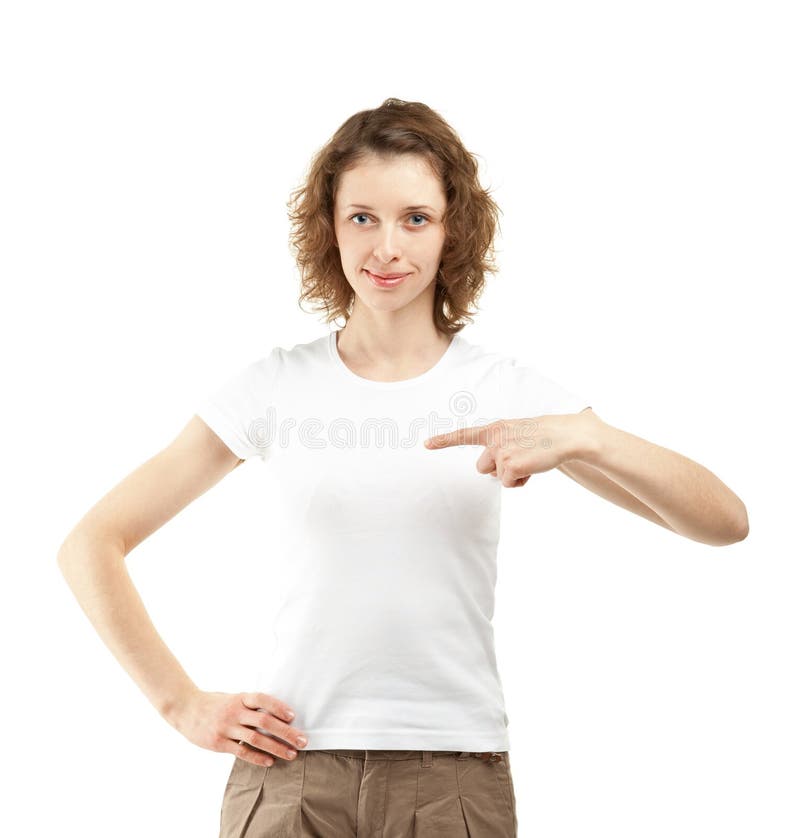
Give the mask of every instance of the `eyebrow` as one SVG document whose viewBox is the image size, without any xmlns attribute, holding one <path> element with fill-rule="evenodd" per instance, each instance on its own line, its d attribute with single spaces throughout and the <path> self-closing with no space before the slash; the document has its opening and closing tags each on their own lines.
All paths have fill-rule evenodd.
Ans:
<svg viewBox="0 0 800 838">
<path fill-rule="evenodd" d="M 426 209 L 432 212 L 437 212 L 432 207 L 425 205 L 412 205 L 403 208 L 404 211 L 411 210 L 415 210 Z M 374 208 L 364 205 L 354 204 L 350 204 L 347 208 L 365 209 L 372 211 Z"/>
</svg>

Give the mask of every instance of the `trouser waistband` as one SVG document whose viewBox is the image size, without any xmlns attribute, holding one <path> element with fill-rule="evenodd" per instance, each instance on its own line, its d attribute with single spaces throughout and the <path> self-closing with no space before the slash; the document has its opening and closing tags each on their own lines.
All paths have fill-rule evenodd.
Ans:
<svg viewBox="0 0 800 838">
<path fill-rule="evenodd" d="M 423 765 L 430 765 L 435 757 L 449 757 L 454 756 L 458 759 L 466 759 L 472 757 L 478 758 L 485 762 L 496 762 L 502 759 L 505 752 L 431 751 L 409 750 L 397 750 L 323 749 L 326 753 L 353 758 L 363 759 L 367 761 L 378 760 L 401 760 L 418 759 L 422 757 Z"/>
</svg>

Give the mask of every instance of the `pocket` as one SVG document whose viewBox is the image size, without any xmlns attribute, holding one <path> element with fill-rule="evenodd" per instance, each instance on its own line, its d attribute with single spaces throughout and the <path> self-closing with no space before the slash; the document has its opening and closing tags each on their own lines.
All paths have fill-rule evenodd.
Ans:
<svg viewBox="0 0 800 838">
<path fill-rule="evenodd" d="M 460 803 L 460 811 L 464 822 L 462 831 L 458 833 L 483 838 L 517 838 L 517 823 L 509 781 L 509 776 L 504 755 L 500 760 L 490 762 L 482 759 L 455 759 L 458 780 L 456 794 Z"/>
<path fill-rule="evenodd" d="M 231 785 L 249 787 L 254 787 L 262 785 L 268 770 L 271 766 L 258 766 L 236 756 L 228 777 L 226 787 Z"/>
<path fill-rule="evenodd" d="M 500 793 L 510 814 L 515 817 L 515 802 L 509 765 L 505 753 L 501 759 L 492 764 Z"/>
<path fill-rule="evenodd" d="M 244 835 L 262 796 L 265 778 L 270 766 L 258 766 L 236 757 L 225 788 L 220 811 L 220 827 L 219 838 L 240 838 Z"/>
</svg>

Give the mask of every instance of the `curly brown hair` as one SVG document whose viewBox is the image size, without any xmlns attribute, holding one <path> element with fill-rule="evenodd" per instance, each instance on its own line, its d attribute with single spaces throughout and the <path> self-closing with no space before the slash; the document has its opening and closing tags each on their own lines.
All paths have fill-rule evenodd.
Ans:
<svg viewBox="0 0 800 838">
<path fill-rule="evenodd" d="M 335 235 L 333 214 L 336 192 L 341 176 L 371 154 L 376 153 L 384 157 L 410 153 L 422 156 L 441 179 L 447 198 L 447 207 L 442 220 L 445 232 L 441 263 L 437 274 L 434 303 L 434 323 L 439 331 L 446 334 L 458 333 L 472 319 L 473 307 L 483 292 L 486 273 L 496 273 L 494 241 L 501 210 L 479 182 L 477 162 L 448 123 L 435 111 L 423 103 L 388 98 L 378 108 L 360 111 L 347 119 L 311 160 L 304 183 L 293 191 L 287 204 L 291 226 L 290 248 L 300 270 L 301 280 L 300 308 L 305 300 L 311 300 L 315 311 L 324 310 L 327 324 L 341 316 L 347 321 L 351 314 L 355 295 L 343 271 Z"/>
</svg>

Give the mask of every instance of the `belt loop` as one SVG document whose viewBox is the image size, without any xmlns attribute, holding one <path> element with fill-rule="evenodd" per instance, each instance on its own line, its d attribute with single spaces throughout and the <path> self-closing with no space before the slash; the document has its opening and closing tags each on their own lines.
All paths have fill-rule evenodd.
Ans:
<svg viewBox="0 0 800 838">
<path fill-rule="evenodd" d="M 489 763 L 493 763 L 497 762 L 502 761 L 503 757 L 502 752 L 474 752 L 473 755 L 478 758 L 485 762 Z"/>
<path fill-rule="evenodd" d="M 433 758 L 431 751 L 423 751 L 422 756 L 422 766 L 426 768 L 432 766 Z"/>
</svg>

